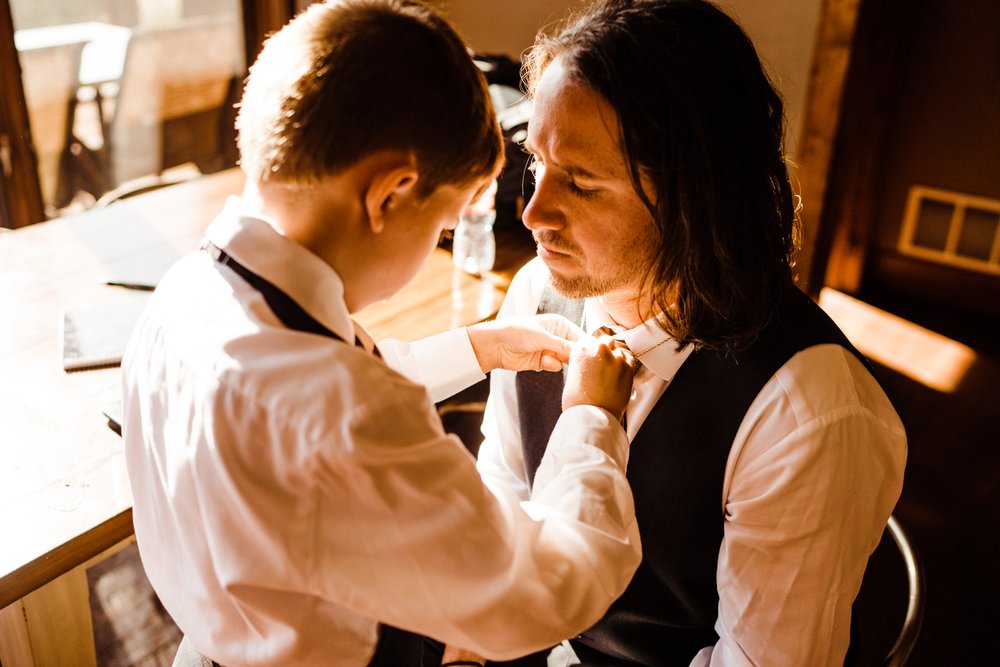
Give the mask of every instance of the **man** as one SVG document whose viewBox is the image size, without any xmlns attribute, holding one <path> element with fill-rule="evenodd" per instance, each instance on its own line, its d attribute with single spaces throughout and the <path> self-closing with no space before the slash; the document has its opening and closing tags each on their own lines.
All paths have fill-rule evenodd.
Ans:
<svg viewBox="0 0 1000 667">
<path fill-rule="evenodd" d="M 628 446 L 619 421 L 631 387 L 632 363 L 620 344 L 588 338 L 569 350 L 575 330 L 557 318 L 475 326 L 426 343 L 446 349 L 453 363 L 421 369 L 409 346 L 384 344 L 385 360 L 430 382 L 436 398 L 497 369 L 557 369 L 570 358 L 564 413 L 529 502 L 488 492 L 459 439 L 445 434 L 426 388 L 407 379 L 379 359 L 350 314 L 392 294 L 412 278 L 440 238 L 498 171 L 502 141 L 484 80 L 450 26 L 423 5 L 403 0 L 344 0 L 315 4 L 269 40 L 249 76 L 238 119 L 241 159 L 248 185 L 207 229 L 204 248 L 184 258 L 165 275 L 141 317 L 123 363 L 124 434 L 138 545 L 149 580 L 186 638 L 175 664 L 202 664 L 201 655 L 225 665 L 398 666 L 389 643 L 378 642 L 389 626 L 426 633 L 500 659 L 539 649 L 591 626 L 626 585 L 640 557 L 631 498 L 623 471 Z"/>
<path fill-rule="evenodd" d="M 587 665 L 842 665 L 849 643 L 852 606 L 867 563 L 900 491 L 907 446 L 900 421 L 862 359 L 825 315 L 793 285 L 792 263 L 795 207 L 782 152 L 783 106 L 745 33 L 719 9 L 701 0 L 603 0 L 569 22 L 556 36 L 538 40 L 525 66 L 533 107 L 525 148 L 533 155 L 536 190 L 522 218 L 536 239 L 539 257 L 517 274 L 500 314 L 561 313 L 591 332 L 607 326 L 641 362 L 626 415 L 630 451 L 628 469 L 644 551 L 642 563 L 628 589 L 599 622 L 570 642 L 575 659 Z M 491 489 L 529 497 L 559 408 L 559 374 L 494 371 L 478 467 Z"/>
</svg>

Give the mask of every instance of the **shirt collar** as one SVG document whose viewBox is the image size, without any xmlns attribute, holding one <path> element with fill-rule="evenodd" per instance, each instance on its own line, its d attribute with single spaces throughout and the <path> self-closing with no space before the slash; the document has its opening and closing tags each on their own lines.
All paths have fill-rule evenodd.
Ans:
<svg viewBox="0 0 1000 667">
<path fill-rule="evenodd" d="M 584 317 L 584 328 L 591 334 L 602 326 L 607 326 L 616 332 L 615 336 L 624 342 L 644 366 L 666 382 L 670 382 L 694 348 L 691 344 L 678 351 L 674 340 L 659 326 L 655 317 L 631 329 L 625 329 L 614 322 L 604 309 L 599 300 L 595 298 L 589 298 L 585 300 Z"/>
<path fill-rule="evenodd" d="M 247 268 L 275 285 L 318 321 L 346 341 L 355 340 L 355 328 L 345 303 L 343 282 L 333 268 L 309 250 L 283 235 L 272 221 L 246 205 L 239 197 L 233 196 L 228 199 L 222 213 L 210 224 L 205 233 L 206 238 Z"/>
</svg>

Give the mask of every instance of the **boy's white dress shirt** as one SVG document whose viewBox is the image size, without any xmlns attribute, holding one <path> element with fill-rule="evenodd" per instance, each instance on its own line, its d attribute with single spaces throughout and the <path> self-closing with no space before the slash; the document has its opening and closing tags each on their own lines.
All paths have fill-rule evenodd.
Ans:
<svg viewBox="0 0 1000 667">
<path fill-rule="evenodd" d="M 198 650 L 228 667 L 247 665 L 366 665 L 374 648 L 379 620 L 498 658 L 511 657 L 553 644 L 593 624 L 626 585 L 641 557 L 630 490 L 623 474 L 628 446 L 621 426 L 602 409 L 580 405 L 563 413 L 530 497 L 483 486 L 471 456 L 454 436 L 444 434 L 432 402 L 483 377 L 464 330 L 424 342 L 426 355 L 403 343 L 381 345 L 385 360 L 435 388 L 431 393 L 353 344 L 356 331 L 344 304 L 342 282 L 331 268 L 258 217 L 244 214 L 235 198 L 207 231 L 206 237 L 246 267 L 278 286 L 315 318 L 349 343 L 290 330 L 280 323 L 255 288 L 202 251 L 185 257 L 163 277 L 138 325 L 123 362 L 124 434 L 136 533 L 145 569 L 166 609 Z M 446 360 L 421 366 L 421 359 Z"/>
</svg>

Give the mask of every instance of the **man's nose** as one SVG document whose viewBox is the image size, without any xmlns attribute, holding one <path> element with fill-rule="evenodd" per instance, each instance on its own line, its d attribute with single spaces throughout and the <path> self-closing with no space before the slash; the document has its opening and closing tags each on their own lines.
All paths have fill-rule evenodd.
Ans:
<svg viewBox="0 0 1000 667">
<path fill-rule="evenodd" d="M 535 191 L 526 206 L 522 214 L 522 222 L 528 229 L 533 231 L 562 229 L 565 225 L 565 218 L 552 196 L 544 178 L 536 183 Z"/>
</svg>

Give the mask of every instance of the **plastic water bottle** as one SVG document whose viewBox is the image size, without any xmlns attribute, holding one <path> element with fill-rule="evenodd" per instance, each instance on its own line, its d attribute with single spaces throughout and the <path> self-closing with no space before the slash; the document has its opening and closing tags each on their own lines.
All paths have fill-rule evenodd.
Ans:
<svg viewBox="0 0 1000 667">
<path fill-rule="evenodd" d="M 490 271 L 494 266 L 496 248 L 493 227 L 496 215 L 494 205 L 496 186 L 495 181 L 481 198 L 471 205 L 462 216 L 458 225 L 454 231 L 452 252 L 454 265 L 459 269 L 470 274 L 480 274 Z"/>
</svg>

